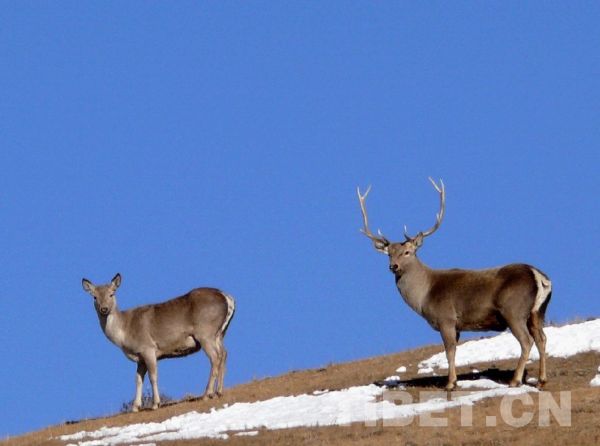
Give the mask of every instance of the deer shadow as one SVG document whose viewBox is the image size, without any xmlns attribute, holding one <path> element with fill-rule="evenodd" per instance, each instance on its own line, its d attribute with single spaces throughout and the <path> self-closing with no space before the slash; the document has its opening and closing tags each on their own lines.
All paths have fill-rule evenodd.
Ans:
<svg viewBox="0 0 600 446">
<path fill-rule="evenodd" d="M 431 376 L 417 377 L 405 380 L 380 380 L 373 383 L 378 386 L 393 389 L 401 387 L 438 388 L 445 389 L 448 381 L 447 375 L 441 375 L 439 376 Z M 503 370 L 493 367 L 486 370 L 478 372 L 473 372 L 458 374 L 456 379 L 461 380 L 475 381 L 481 379 L 488 379 L 501 384 L 509 384 L 514 375 L 514 370 Z M 526 382 L 527 375 L 525 370 L 523 381 Z"/>
</svg>

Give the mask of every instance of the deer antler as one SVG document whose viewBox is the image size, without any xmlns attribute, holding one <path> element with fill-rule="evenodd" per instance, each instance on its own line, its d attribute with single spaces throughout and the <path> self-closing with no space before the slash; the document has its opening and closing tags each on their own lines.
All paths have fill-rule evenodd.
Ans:
<svg viewBox="0 0 600 446">
<path fill-rule="evenodd" d="M 432 234 L 440 227 L 442 220 L 444 216 L 445 208 L 445 187 L 443 182 L 440 178 L 440 186 L 438 186 L 434 180 L 430 176 L 429 179 L 433 186 L 440 195 L 440 211 L 436 215 L 436 222 L 433 227 L 428 230 L 421 233 L 423 237 L 428 236 Z M 408 235 L 406 225 L 404 228 L 404 234 L 408 241 L 413 238 Z"/>
<path fill-rule="evenodd" d="M 357 193 L 359 200 L 361 208 L 363 219 L 364 228 L 361 228 L 360 231 L 369 238 L 377 245 L 381 245 L 382 248 L 388 246 L 391 242 L 380 232 L 382 231 L 378 230 L 378 236 L 374 235 L 370 230 L 368 226 L 368 217 L 366 209 L 365 201 L 367 196 L 371 189 L 371 186 L 369 186 L 364 194 L 365 195 L 361 195 L 359 187 L 357 187 Z"/>
</svg>

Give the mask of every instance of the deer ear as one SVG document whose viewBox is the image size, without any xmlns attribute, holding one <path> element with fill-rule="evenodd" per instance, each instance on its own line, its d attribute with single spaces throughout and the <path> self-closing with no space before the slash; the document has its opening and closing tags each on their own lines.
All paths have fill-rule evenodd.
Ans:
<svg viewBox="0 0 600 446">
<path fill-rule="evenodd" d="M 389 243 L 383 242 L 385 241 L 376 240 L 373 242 L 376 250 L 384 254 L 388 255 L 388 249 Z"/>
<path fill-rule="evenodd" d="M 92 293 L 95 287 L 94 286 L 88 279 L 84 278 L 82 280 L 82 286 L 85 291 L 89 293 Z"/>
<path fill-rule="evenodd" d="M 111 286 L 115 289 L 116 289 L 120 286 L 121 282 L 121 276 L 118 272 L 114 277 L 111 282 Z"/>
</svg>

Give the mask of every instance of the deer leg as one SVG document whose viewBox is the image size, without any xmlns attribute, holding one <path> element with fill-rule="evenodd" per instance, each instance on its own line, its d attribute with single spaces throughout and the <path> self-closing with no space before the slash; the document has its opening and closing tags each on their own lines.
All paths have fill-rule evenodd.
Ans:
<svg viewBox="0 0 600 446">
<path fill-rule="evenodd" d="M 142 391 L 144 378 L 146 374 L 147 370 L 146 365 L 143 360 L 139 360 L 137 364 L 136 377 L 136 392 L 132 408 L 132 412 L 138 412 L 142 405 Z"/>
<path fill-rule="evenodd" d="M 546 344 L 546 337 L 543 330 L 543 319 L 538 312 L 532 312 L 532 313 L 528 322 L 528 328 L 530 333 L 533 337 L 536 347 L 539 353 L 539 372 L 538 387 L 542 388 L 547 381 L 546 368 L 546 354 L 545 350 Z"/>
<path fill-rule="evenodd" d="M 458 336 L 455 325 L 445 325 L 440 328 L 440 331 L 444 345 L 445 350 L 448 363 L 448 382 L 446 388 L 448 391 L 453 390 L 456 386 L 457 378 L 455 366 L 455 355 Z"/>
<path fill-rule="evenodd" d="M 226 370 L 226 366 L 227 352 L 223 344 L 223 337 L 218 337 L 217 344 L 219 352 L 219 364 L 218 371 L 217 390 L 216 392 L 219 397 L 223 394 L 224 381 L 224 377 Z"/>
<path fill-rule="evenodd" d="M 521 385 L 525 368 L 526 362 L 529 356 L 530 351 L 533 344 L 533 340 L 529 332 L 525 323 L 509 324 L 511 331 L 518 341 L 521 347 L 521 355 L 517 364 L 513 378 L 510 383 L 510 387 L 516 387 Z"/>
<path fill-rule="evenodd" d="M 160 396 L 158 388 L 158 375 L 156 354 L 154 352 L 150 352 L 145 354 L 143 359 L 147 368 L 150 380 L 152 386 L 153 398 L 153 403 L 152 410 L 158 409 L 160 402 Z"/>
<path fill-rule="evenodd" d="M 224 384 L 224 378 L 226 370 L 226 366 L 227 352 L 224 348 L 223 350 L 221 360 L 221 364 L 219 374 L 218 386 L 217 391 L 218 396 L 222 396 L 223 392 Z"/>
<path fill-rule="evenodd" d="M 205 392 L 202 398 L 204 400 L 208 398 L 213 398 L 215 395 L 215 384 L 217 380 L 218 370 L 220 363 L 219 355 L 218 350 L 213 339 L 213 342 L 205 342 L 201 344 L 205 352 L 209 359 L 211 365 L 209 378 Z"/>
</svg>

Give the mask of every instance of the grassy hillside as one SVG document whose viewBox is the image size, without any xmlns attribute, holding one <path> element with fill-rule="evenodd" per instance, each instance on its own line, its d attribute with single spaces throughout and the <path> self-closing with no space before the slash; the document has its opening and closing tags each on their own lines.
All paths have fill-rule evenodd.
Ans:
<svg viewBox="0 0 600 446">
<path fill-rule="evenodd" d="M 516 418 L 525 410 L 533 413 L 533 422 L 517 429 L 503 422 L 500 415 L 501 399 L 493 398 L 477 402 L 473 408 L 473 426 L 461 427 L 461 409 L 450 409 L 433 417 L 447 419 L 448 427 L 423 427 L 417 418 L 410 425 L 402 427 L 385 426 L 380 421 L 377 426 L 368 427 L 361 423 L 340 427 L 302 428 L 262 431 L 256 436 L 242 437 L 232 436 L 227 440 L 200 440 L 157 443 L 166 446 L 201 444 L 206 445 L 280 445 L 293 444 L 340 445 L 357 444 L 374 445 L 405 444 L 451 445 L 508 444 L 600 444 L 600 426 L 597 421 L 600 408 L 600 388 L 592 388 L 589 384 L 600 363 L 600 353 L 585 353 L 566 359 L 549 358 L 549 382 L 545 388 L 559 401 L 559 391 L 571 391 L 571 427 L 560 426 L 554 418 L 550 416 L 550 426 L 538 427 L 538 394 L 530 394 L 534 402 L 533 407 L 524 407 L 519 403 L 514 404 L 513 413 Z M 184 401 L 153 411 L 144 411 L 137 414 L 120 414 L 110 417 L 49 427 L 43 430 L 0 442 L 4 446 L 41 445 L 65 445 L 56 437 L 85 430 L 94 430 L 104 426 L 122 426 L 134 423 L 160 421 L 191 411 L 204 412 L 216 407 L 237 402 L 251 402 L 283 395 L 297 395 L 323 389 L 332 390 L 373 383 L 394 374 L 399 365 L 407 365 L 407 372 L 401 376 L 408 392 L 417 400 L 421 391 L 444 391 L 445 377 L 425 377 L 416 374 L 418 362 L 441 350 L 441 346 L 429 346 L 419 349 L 311 370 L 295 371 L 276 377 L 258 380 L 229 389 L 220 401 Z M 479 370 L 493 376 L 495 380 L 509 382 L 515 360 L 476 365 Z M 497 427 L 486 427 L 487 416 L 495 416 L 499 421 Z M 531 362 L 527 368 L 530 375 L 537 376 L 537 362 Z M 471 372 L 471 366 L 458 369 L 466 378 Z"/>
</svg>

